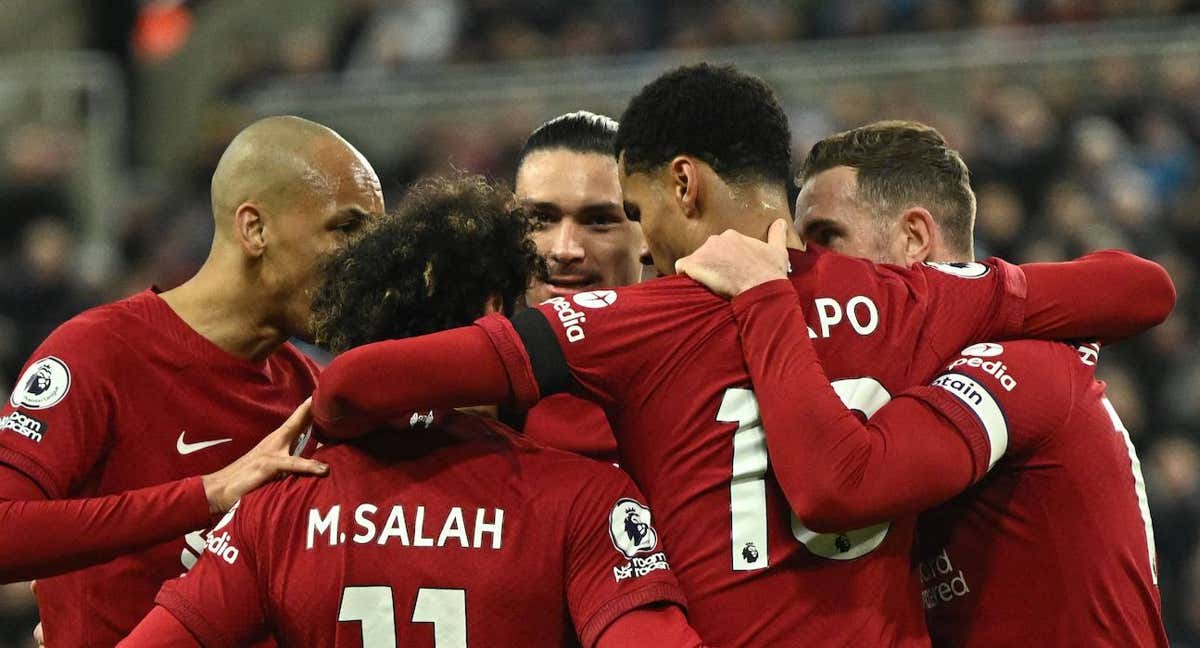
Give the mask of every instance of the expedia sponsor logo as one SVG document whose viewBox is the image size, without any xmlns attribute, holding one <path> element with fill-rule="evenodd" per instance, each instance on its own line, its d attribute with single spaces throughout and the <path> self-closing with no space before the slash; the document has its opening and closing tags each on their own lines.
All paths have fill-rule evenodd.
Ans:
<svg viewBox="0 0 1200 648">
<path fill-rule="evenodd" d="M 0 431 L 6 430 L 15 432 L 36 442 L 41 442 L 47 430 L 47 425 L 36 419 L 16 411 L 14 411 L 0 419 Z"/>
<path fill-rule="evenodd" d="M 240 551 L 229 542 L 229 532 L 225 532 L 220 535 L 210 535 L 207 544 L 207 550 L 216 555 L 229 564 L 234 564 L 239 556 Z"/>
<path fill-rule="evenodd" d="M 597 290 L 577 293 L 571 299 L 578 305 L 587 308 L 597 309 L 606 307 L 614 303 L 617 298 L 617 293 L 612 290 Z"/>
<path fill-rule="evenodd" d="M 934 262 L 925 262 L 924 265 L 944 273 L 966 279 L 974 279 L 982 277 L 988 274 L 989 268 L 985 264 L 974 262 L 956 262 L 952 263 Z"/>
<path fill-rule="evenodd" d="M 584 313 L 574 309 L 572 303 L 563 297 L 554 297 L 542 303 L 552 306 L 556 313 L 558 318 L 564 329 L 568 342 L 572 343 L 580 341 L 586 338 L 583 326 L 587 319 Z"/>
<path fill-rule="evenodd" d="M 993 360 L 987 361 L 980 357 L 972 357 L 968 358 L 962 357 L 952 362 L 949 366 L 950 370 L 965 366 L 977 368 L 991 375 L 997 379 L 1002 387 L 1007 391 L 1011 392 L 1018 384 L 1016 379 L 1012 376 L 1008 374 L 1008 367 L 1001 360 Z"/>
</svg>

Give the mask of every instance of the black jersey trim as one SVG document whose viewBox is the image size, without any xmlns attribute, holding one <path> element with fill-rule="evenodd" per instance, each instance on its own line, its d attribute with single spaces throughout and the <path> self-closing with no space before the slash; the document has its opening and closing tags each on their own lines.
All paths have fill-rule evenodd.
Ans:
<svg viewBox="0 0 1200 648">
<path fill-rule="evenodd" d="M 531 366 L 542 397 L 569 391 L 574 382 L 558 340 L 549 322 L 541 311 L 535 308 L 529 308 L 512 317 L 511 323 L 522 342 L 530 359 Z"/>
</svg>

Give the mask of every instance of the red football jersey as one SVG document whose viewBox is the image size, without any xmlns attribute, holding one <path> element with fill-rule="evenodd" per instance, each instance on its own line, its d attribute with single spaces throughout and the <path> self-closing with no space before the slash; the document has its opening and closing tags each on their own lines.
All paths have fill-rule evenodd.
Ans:
<svg viewBox="0 0 1200 648">
<path fill-rule="evenodd" d="M 604 411 L 592 402 L 564 393 L 552 395 L 541 400 L 527 412 L 521 430 L 525 437 L 547 446 L 576 453 L 591 458 L 612 463 L 618 462 L 616 441 Z"/>
<path fill-rule="evenodd" d="M 915 517 L 842 533 L 816 534 L 794 519 L 770 472 L 763 431 L 729 303 L 687 278 L 672 277 L 618 290 L 593 291 L 551 300 L 509 322 L 499 317 L 480 320 L 506 362 L 515 394 L 545 394 L 575 384 L 582 395 L 605 406 L 617 439 L 621 463 L 651 500 L 688 600 L 692 623 L 706 641 L 720 645 L 928 646 L 917 580 L 911 569 Z M 1022 324 L 1025 278 L 1020 269 L 1002 262 L 918 266 L 910 270 L 881 266 L 811 248 L 809 253 L 791 252 L 792 282 L 805 307 L 809 329 L 794 332 L 812 338 L 836 389 L 848 406 L 870 415 L 902 389 L 927 382 L 946 360 L 969 342 L 1011 335 Z"/>
<path fill-rule="evenodd" d="M 450 648 L 472 646 L 591 646 L 610 622 L 639 606 L 684 602 L 669 566 L 644 498 L 624 473 L 612 466 L 525 441 L 494 421 L 454 412 L 437 415 L 431 426 L 445 433 L 414 436 L 401 443 L 387 435 L 368 436 L 354 443 L 323 447 L 315 456 L 331 466 L 328 478 L 287 478 L 250 494 L 211 532 L 209 552 L 189 574 L 164 586 L 157 599 L 206 646 L 238 646 L 271 631 L 282 646 L 402 646 Z M 413 425 L 429 425 L 431 417 L 413 416 Z"/>
<path fill-rule="evenodd" d="M 971 444 L 991 471 L 963 495 L 921 516 L 919 572 L 930 631 L 936 645 L 980 647 L 1025 645 L 1166 646 L 1157 585 L 1153 532 L 1140 465 L 1127 432 L 1094 375 L 1097 348 L 1032 340 L 982 344 L 966 348 L 930 386 L 913 393 L 983 442 Z"/>
<path fill-rule="evenodd" d="M 42 343 L 23 372 L 0 418 L 0 461 L 28 475 L 52 500 L 110 495 L 216 471 L 246 452 L 277 426 L 312 392 L 316 381 L 316 366 L 289 344 L 261 363 L 252 363 L 227 354 L 194 331 L 155 293 L 149 291 L 85 312 L 61 326 Z M 94 567 L 39 580 L 39 605 L 49 646 L 111 646 L 128 633 L 151 608 L 160 584 L 190 568 L 205 546 L 200 530 L 189 536 L 144 549 Z"/>
</svg>

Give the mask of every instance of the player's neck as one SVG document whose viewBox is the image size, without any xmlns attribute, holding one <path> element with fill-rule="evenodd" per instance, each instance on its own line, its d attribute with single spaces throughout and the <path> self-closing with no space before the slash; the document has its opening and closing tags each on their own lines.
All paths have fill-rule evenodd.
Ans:
<svg viewBox="0 0 1200 648">
<path fill-rule="evenodd" d="M 220 272 L 206 263 L 196 275 L 177 288 L 164 292 L 160 296 L 188 326 L 218 347 L 236 357 L 255 362 L 264 360 L 288 339 L 280 327 L 271 324 L 271 318 L 264 310 L 263 300 L 248 286 L 244 285 L 240 277 L 230 278 L 229 274 Z"/>
<path fill-rule="evenodd" d="M 710 194 L 712 213 L 716 218 L 711 225 L 713 234 L 719 234 L 731 228 L 746 236 L 765 241 L 770 225 L 780 218 L 792 223 L 792 215 L 786 193 L 782 188 L 764 183 L 751 183 L 743 185 L 723 185 L 726 190 Z M 800 250 L 805 249 L 804 243 L 794 229 L 789 226 L 787 234 L 787 247 Z"/>
<path fill-rule="evenodd" d="M 767 233 L 772 223 L 779 219 L 784 219 L 791 224 L 792 216 L 786 207 L 779 208 L 769 205 L 763 205 L 756 208 L 746 209 L 737 217 L 719 227 L 718 234 L 728 229 L 732 229 L 746 236 L 765 241 L 767 237 Z M 787 247 L 799 250 L 805 250 L 805 244 L 793 227 L 787 227 Z"/>
</svg>

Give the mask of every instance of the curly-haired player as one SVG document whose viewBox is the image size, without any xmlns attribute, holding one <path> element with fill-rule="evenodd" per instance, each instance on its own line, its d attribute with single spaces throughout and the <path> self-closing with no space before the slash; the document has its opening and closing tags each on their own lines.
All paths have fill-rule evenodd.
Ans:
<svg viewBox="0 0 1200 648">
<path fill-rule="evenodd" d="M 682 613 L 683 598 L 669 565 L 644 498 L 624 473 L 610 465 L 532 444 L 491 419 L 464 413 L 426 411 L 395 419 L 386 427 L 429 431 L 400 443 L 393 435 L 372 435 L 354 443 L 323 448 L 315 456 L 333 467 L 325 479 L 279 481 L 246 498 L 212 531 L 207 553 L 187 577 L 166 584 L 157 599 L 158 606 L 122 645 L 244 645 L 272 631 L 282 645 L 331 646 L 460 646 L 523 646 L 627 647 L 648 640 L 656 645 L 692 647 L 701 645 Z M 332 261 L 314 303 L 318 336 L 336 348 L 463 325 L 486 312 L 509 313 L 542 263 L 528 237 L 530 223 L 508 192 L 478 177 L 460 175 L 416 183 L 393 216 L 365 232 Z M 379 374 L 381 381 L 421 381 L 420 369 L 405 375 Z M 637 520 L 632 533 L 624 521 Z"/>
<path fill-rule="evenodd" d="M 349 245 L 344 253 L 331 258 L 325 270 L 335 280 L 326 281 L 314 296 L 314 335 L 320 344 L 337 352 L 378 340 L 408 337 L 448 329 L 474 320 L 485 311 L 509 315 L 533 279 L 544 278 L 545 265 L 530 237 L 533 224 L 509 191 L 476 175 L 425 178 L 412 186 L 399 208 Z"/>
<path fill-rule="evenodd" d="M 513 318 L 485 317 L 473 327 L 355 349 L 339 358 L 323 373 L 313 400 L 314 419 L 337 422 L 337 432 L 356 432 L 372 422 L 425 404 L 530 403 L 556 391 L 571 390 L 607 408 L 623 466 L 651 499 L 689 600 L 689 616 L 707 642 L 736 646 L 929 646 L 911 563 L 915 515 L 865 529 L 818 534 L 793 517 L 767 456 L 761 413 L 738 341 L 739 317 L 781 291 L 804 307 L 808 326 L 772 328 L 765 333 L 778 341 L 808 335 L 852 407 L 870 412 L 891 394 L 927 380 L 964 345 L 999 337 L 1042 333 L 1111 335 L 1112 327 L 1153 324 L 1169 309 L 1169 285 L 1159 267 L 1124 255 L 1021 268 L 993 260 L 957 273 L 926 265 L 907 269 L 878 266 L 813 247 L 805 252 L 795 232 L 779 266 L 794 273 L 728 303 L 685 277 L 670 277 L 629 287 L 553 299 Z M 788 133 L 784 112 L 764 82 L 730 68 L 702 65 L 682 68 L 655 79 L 633 98 L 619 123 L 618 146 L 623 197 L 630 215 L 640 216 L 658 268 L 673 273 L 676 261 L 729 228 L 760 240 L 777 219 L 791 219 L 786 190 Z M 420 373 L 420 381 L 378 380 L 408 372 Z M 453 368 L 470 361 L 469 375 Z"/>
</svg>

